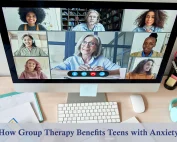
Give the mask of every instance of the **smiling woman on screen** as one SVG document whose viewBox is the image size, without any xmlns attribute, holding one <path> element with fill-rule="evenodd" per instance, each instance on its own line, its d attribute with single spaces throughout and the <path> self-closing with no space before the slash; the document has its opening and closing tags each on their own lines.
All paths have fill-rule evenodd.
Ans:
<svg viewBox="0 0 177 142">
<path fill-rule="evenodd" d="M 137 65 L 133 71 L 126 74 L 126 79 L 154 79 L 154 76 L 151 71 L 154 63 L 154 60 L 152 59 L 145 59 L 141 61 L 140 61 L 138 65 Z"/>
<path fill-rule="evenodd" d="M 52 71 L 61 71 L 63 70 L 67 74 L 68 71 L 65 70 L 89 71 L 108 71 L 109 73 L 109 75 L 118 75 L 120 74 L 119 70 L 120 66 L 112 62 L 108 59 L 103 56 L 102 53 L 102 46 L 100 38 L 98 36 L 90 34 L 86 35 L 85 35 L 80 38 L 76 45 L 76 48 L 77 50 L 74 56 L 68 57 L 65 61 L 61 63 L 57 66 L 52 69 Z"/>
<path fill-rule="evenodd" d="M 18 13 L 20 17 L 21 20 L 25 23 L 27 24 L 21 24 L 18 29 L 18 30 L 25 31 L 44 31 L 46 30 L 45 27 L 40 24 L 41 23 L 44 21 L 46 15 L 43 9 L 41 8 L 19 8 L 19 12 Z"/>
<path fill-rule="evenodd" d="M 144 41 L 142 48 L 143 48 L 143 51 L 135 52 L 131 54 L 131 56 L 140 57 L 161 57 L 162 55 L 163 54 L 156 51 L 153 50 L 153 49 L 156 45 L 158 35 L 156 34 L 158 33 L 151 33 Z"/>
<path fill-rule="evenodd" d="M 166 11 L 158 10 L 149 10 L 147 11 L 146 11 L 139 16 L 135 21 L 135 23 L 138 27 L 133 30 L 135 32 L 162 32 L 162 30 L 164 27 L 165 21 L 167 20 L 167 16 L 165 12 Z"/>
<path fill-rule="evenodd" d="M 19 48 L 16 52 L 15 50 L 14 56 L 48 56 L 41 48 L 37 47 L 34 39 L 30 34 L 26 34 L 22 36 L 22 42 L 23 42 L 20 48 L 20 50 Z"/>
<path fill-rule="evenodd" d="M 41 71 L 42 69 L 39 62 L 34 59 L 30 59 L 28 60 L 27 60 L 25 65 L 25 69 L 21 74 L 19 78 L 20 79 L 47 79 L 47 76 Z"/>
</svg>

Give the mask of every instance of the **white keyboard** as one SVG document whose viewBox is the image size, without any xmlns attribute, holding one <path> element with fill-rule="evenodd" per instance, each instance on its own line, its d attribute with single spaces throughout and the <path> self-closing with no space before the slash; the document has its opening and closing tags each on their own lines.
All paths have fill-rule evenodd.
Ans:
<svg viewBox="0 0 177 142">
<path fill-rule="evenodd" d="M 58 104 L 58 123 L 120 123 L 120 117 L 117 102 L 98 102 L 94 103 L 76 103 L 62 104 Z"/>
</svg>

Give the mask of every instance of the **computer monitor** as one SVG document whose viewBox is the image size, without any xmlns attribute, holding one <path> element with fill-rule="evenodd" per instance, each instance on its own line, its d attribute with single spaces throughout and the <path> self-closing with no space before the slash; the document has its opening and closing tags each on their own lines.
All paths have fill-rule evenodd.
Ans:
<svg viewBox="0 0 177 142">
<path fill-rule="evenodd" d="M 154 92 L 158 90 L 172 49 L 176 38 L 177 30 L 176 9 L 177 3 L 160 3 L 130 2 L 116 2 L 70 1 L 19 1 L 21 2 L 13 1 L 9 2 L 4 2 L 0 14 L 0 18 L 1 34 L 8 63 L 14 85 L 16 91 L 31 92 L 31 91 L 40 92 L 80 92 L 80 84 L 89 88 L 87 84 L 98 85 L 90 88 L 91 90 L 96 88 L 97 92 Z"/>
</svg>

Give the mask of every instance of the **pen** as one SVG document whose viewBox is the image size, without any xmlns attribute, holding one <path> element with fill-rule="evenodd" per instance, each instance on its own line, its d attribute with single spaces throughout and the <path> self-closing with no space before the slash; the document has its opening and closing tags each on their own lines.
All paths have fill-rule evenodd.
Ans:
<svg viewBox="0 0 177 142">
<path fill-rule="evenodd" d="M 173 66 L 177 74 L 177 67 L 175 62 L 173 60 L 172 62 Z"/>
</svg>

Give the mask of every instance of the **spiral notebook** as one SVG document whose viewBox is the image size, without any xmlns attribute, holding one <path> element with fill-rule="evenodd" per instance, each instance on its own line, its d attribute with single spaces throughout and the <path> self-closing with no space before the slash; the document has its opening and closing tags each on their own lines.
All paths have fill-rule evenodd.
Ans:
<svg viewBox="0 0 177 142">
<path fill-rule="evenodd" d="M 35 93 L 33 92 L 22 93 L 18 92 L 11 92 L 11 93 L 0 95 L 0 111 L 4 111 L 3 110 L 11 108 L 16 106 L 19 105 L 29 102 L 31 105 L 39 121 L 43 121 L 43 117 L 41 112 L 37 98 Z"/>
</svg>

